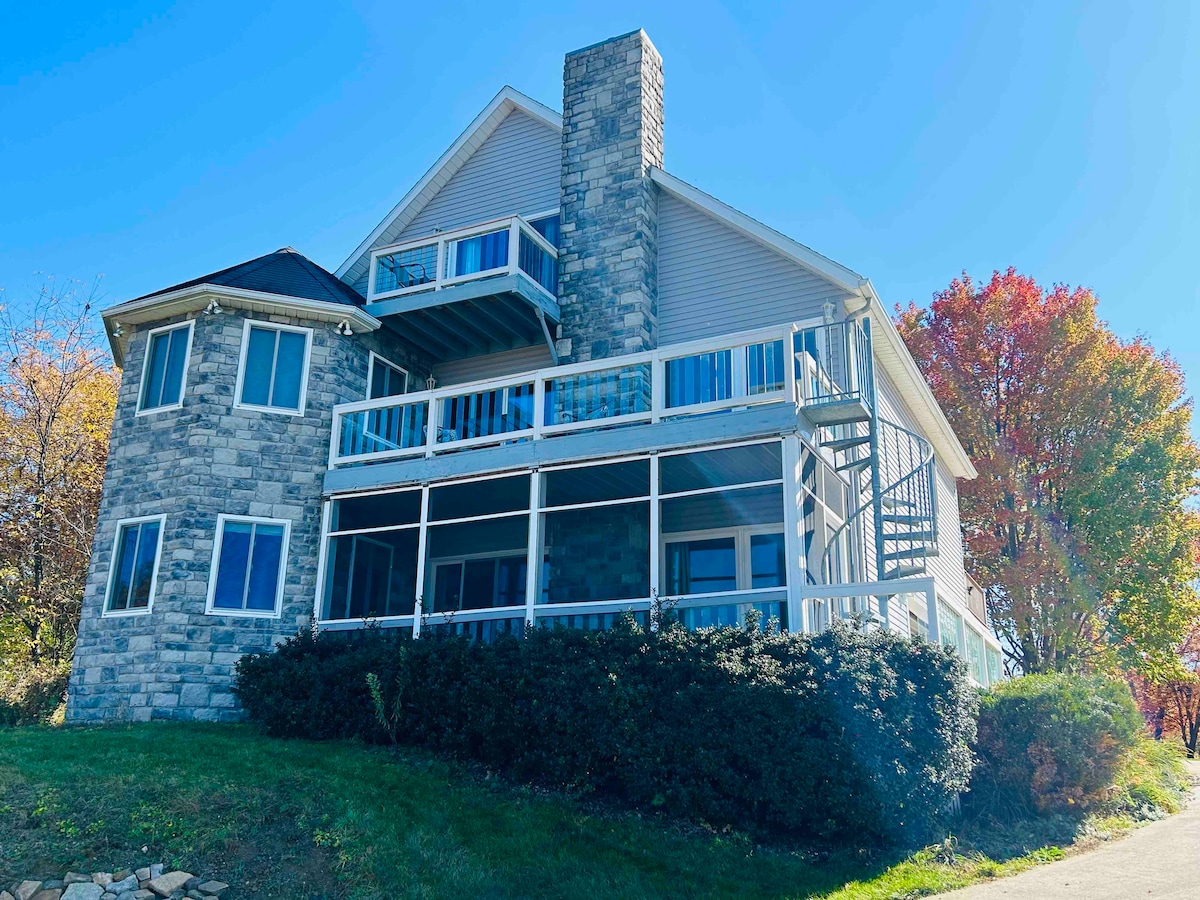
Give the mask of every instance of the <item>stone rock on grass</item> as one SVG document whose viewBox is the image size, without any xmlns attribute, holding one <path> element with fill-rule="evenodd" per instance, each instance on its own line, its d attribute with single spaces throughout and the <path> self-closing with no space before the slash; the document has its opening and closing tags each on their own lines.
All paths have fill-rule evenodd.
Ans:
<svg viewBox="0 0 1200 900">
<path fill-rule="evenodd" d="M 115 881 L 108 886 L 108 891 L 114 894 L 122 895 L 139 889 L 140 883 L 136 874 L 131 874 L 119 881 Z"/>
<path fill-rule="evenodd" d="M 156 879 L 163 875 L 165 868 L 164 864 L 152 864 L 150 867 L 150 879 Z"/>
<path fill-rule="evenodd" d="M 214 895 L 219 897 L 229 890 L 229 884 L 214 880 L 209 880 L 198 885 L 198 890 L 202 893 L 209 895 Z"/>
<path fill-rule="evenodd" d="M 112 873 L 97 872 L 92 874 L 92 882 L 102 887 L 107 887 L 113 883 L 114 879 Z"/>
<path fill-rule="evenodd" d="M 100 900 L 100 898 L 105 892 L 103 888 L 93 883 L 89 880 L 87 883 L 81 882 L 76 882 L 69 884 L 62 896 L 62 900 Z"/>
<path fill-rule="evenodd" d="M 30 900 L 42 888 L 42 882 L 28 880 L 20 883 L 15 890 L 15 896 L 16 900 Z"/>
<path fill-rule="evenodd" d="M 31 900 L 60 900 L 62 893 L 61 889 L 53 888 L 55 889 L 43 889 L 34 894 Z"/>
<path fill-rule="evenodd" d="M 12 894 L 5 890 L 0 891 L 0 900 L 15 900 Z"/>
<path fill-rule="evenodd" d="M 91 876 L 80 873 L 72 872 L 67 872 L 63 880 L 66 887 L 78 883 L 92 883 Z"/>
<path fill-rule="evenodd" d="M 160 897 L 168 897 L 173 893 L 181 890 L 186 883 L 194 877 L 191 873 L 178 871 L 156 875 L 145 887 Z M 153 873 L 154 867 L 151 867 Z"/>
</svg>

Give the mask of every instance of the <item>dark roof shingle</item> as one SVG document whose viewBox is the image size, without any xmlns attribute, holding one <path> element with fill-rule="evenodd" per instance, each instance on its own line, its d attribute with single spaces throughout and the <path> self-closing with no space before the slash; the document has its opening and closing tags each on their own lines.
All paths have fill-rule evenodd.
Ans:
<svg viewBox="0 0 1200 900">
<path fill-rule="evenodd" d="M 246 262 L 136 298 L 140 300 L 203 284 L 209 284 L 321 301 L 363 306 L 365 301 L 361 295 L 334 275 L 291 248 L 287 247 Z"/>
</svg>

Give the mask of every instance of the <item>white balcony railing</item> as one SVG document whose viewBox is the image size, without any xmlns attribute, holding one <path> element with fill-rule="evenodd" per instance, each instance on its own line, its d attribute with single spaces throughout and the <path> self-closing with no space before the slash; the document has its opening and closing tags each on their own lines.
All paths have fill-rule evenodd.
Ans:
<svg viewBox="0 0 1200 900">
<path fill-rule="evenodd" d="M 388 246 L 372 251 L 367 300 L 371 302 L 445 288 L 489 277 L 522 273 L 541 290 L 553 299 L 557 289 L 557 250 L 523 218 L 512 216 L 414 241 Z"/>
<path fill-rule="evenodd" d="M 704 414 L 727 409 L 786 402 L 803 402 L 803 389 L 789 363 L 797 326 L 790 325 L 711 341 L 699 342 L 585 363 L 547 368 L 507 378 L 445 387 L 429 391 L 338 405 L 334 410 L 330 462 L 332 466 L 441 453 L 481 445 L 540 438 L 570 432 Z"/>
</svg>

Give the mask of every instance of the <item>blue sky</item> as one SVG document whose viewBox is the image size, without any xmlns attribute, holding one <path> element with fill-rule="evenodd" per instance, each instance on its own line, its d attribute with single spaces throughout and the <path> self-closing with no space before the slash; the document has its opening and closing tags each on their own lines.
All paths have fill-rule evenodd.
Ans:
<svg viewBox="0 0 1200 900">
<path fill-rule="evenodd" d="M 1047 283 L 1085 284 L 1098 292 L 1101 313 L 1122 337 L 1142 333 L 1185 365 L 1195 391 L 1200 372 L 1200 6 L 1186 2 L 990 3 L 638 3 L 610 0 L 580 4 L 205 3 L 21 4 L 0 0 L 0 262 L 0 288 L 16 303 L 45 275 L 89 280 L 100 273 L 106 301 L 117 302 L 290 244 L 333 270 L 506 82 L 559 109 L 563 52 L 641 26 L 665 57 L 668 170 L 872 279 L 886 303 L 924 302 L 964 268 L 981 280 L 1011 264 Z"/>
</svg>

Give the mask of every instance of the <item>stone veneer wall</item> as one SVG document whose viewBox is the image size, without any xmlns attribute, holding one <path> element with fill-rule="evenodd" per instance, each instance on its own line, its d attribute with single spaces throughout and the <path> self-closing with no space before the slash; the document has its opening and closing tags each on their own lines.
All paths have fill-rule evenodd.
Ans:
<svg viewBox="0 0 1200 900">
<path fill-rule="evenodd" d="M 239 716 L 231 689 L 234 664 L 241 654 L 261 650 L 309 623 L 315 594 L 320 536 L 322 478 L 326 469 L 333 404 L 365 398 L 369 349 L 408 369 L 415 387 L 420 388 L 430 366 L 383 333 L 341 336 L 330 323 L 230 311 L 211 316 L 195 314 L 155 323 L 153 327 L 194 318 L 195 324 L 182 408 L 135 417 L 148 325 L 130 337 L 122 380 L 70 684 L 67 716 L 69 721 L 172 719 L 223 720 Z M 204 614 L 219 513 L 289 519 L 291 523 L 281 618 L 269 619 Z M 232 408 L 243 329 L 246 317 L 313 328 L 306 407 L 302 417 Z M 155 594 L 149 614 L 102 617 L 117 523 L 121 518 L 166 514 Z"/>
<path fill-rule="evenodd" d="M 646 170 L 663 164 L 663 78 L 661 57 L 642 30 L 568 54 L 564 66 L 563 130 L 560 210 L 559 295 L 563 327 L 561 353 L 569 361 L 583 361 L 651 349 L 657 345 L 657 194 Z"/>
</svg>

